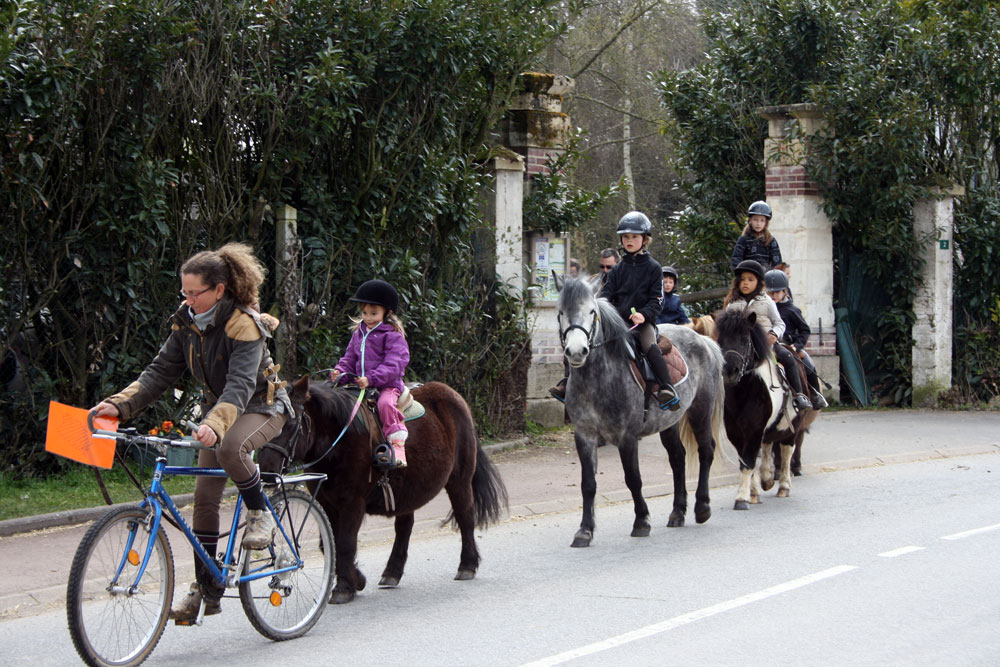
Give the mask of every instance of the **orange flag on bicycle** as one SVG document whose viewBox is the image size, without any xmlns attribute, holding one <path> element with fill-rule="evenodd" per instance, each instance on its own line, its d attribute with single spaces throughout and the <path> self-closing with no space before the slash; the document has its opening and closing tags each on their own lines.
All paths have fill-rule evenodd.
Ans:
<svg viewBox="0 0 1000 667">
<path fill-rule="evenodd" d="M 88 425 L 88 410 L 66 405 L 50 400 L 45 449 L 49 452 L 82 463 L 107 469 L 112 468 L 116 442 L 112 439 L 94 437 Z M 119 420 L 115 417 L 96 417 L 93 422 L 96 429 L 116 431 Z"/>
</svg>

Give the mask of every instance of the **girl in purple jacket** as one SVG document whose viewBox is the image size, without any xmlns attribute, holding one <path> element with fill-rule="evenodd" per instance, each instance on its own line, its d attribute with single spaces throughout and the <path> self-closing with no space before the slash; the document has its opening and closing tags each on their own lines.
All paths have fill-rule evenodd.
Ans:
<svg viewBox="0 0 1000 667">
<path fill-rule="evenodd" d="M 398 294 L 390 284 L 381 280 L 371 280 L 362 284 L 350 301 L 360 303 L 360 319 L 351 318 L 356 324 L 346 352 L 330 373 L 330 380 L 335 384 L 345 384 L 352 378 L 362 389 L 370 386 L 379 389 L 377 405 L 384 436 L 392 446 L 396 467 L 406 467 L 405 442 L 408 434 L 403 416 L 397 407 L 398 398 L 404 390 L 402 378 L 410 357 L 403 327 L 395 312 L 398 307 Z"/>
</svg>

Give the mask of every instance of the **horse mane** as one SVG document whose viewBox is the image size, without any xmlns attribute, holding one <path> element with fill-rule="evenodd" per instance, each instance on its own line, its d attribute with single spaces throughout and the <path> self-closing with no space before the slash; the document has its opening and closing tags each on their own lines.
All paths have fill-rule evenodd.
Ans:
<svg viewBox="0 0 1000 667">
<path fill-rule="evenodd" d="M 719 340 L 731 338 L 743 338 L 749 336 L 756 358 L 758 362 L 766 360 L 770 352 L 770 345 L 767 336 L 758 324 L 750 321 L 748 317 L 751 311 L 747 310 L 741 310 L 726 309 L 715 322 Z"/>
<path fill-rule="evenodd" d="M 335 426 L 338 430 L 343 428 L 351 414 L 357 399 L 356 395 L 344 389 L 333 386 L 328 380 L 320 383 L 314 383 L 309 386 L 309 402 L 312 406 L 311 415 L 315 422 L 320 420 L 322 424 Z M 377 429 L 373 418 L 367 409 L 358 409 L 357 419 L 353 420 L 348 430 L 359 434 L 376 433 Z"/>
<path fill-rule="evenodd" d="M 610 353 L 624 356 L 628 355 L 627 346 L 627 339 L 628 327 L 615 308 L 606 298 L 595 298 L 598 310 L 602 344 L 612 347 Z M 593 298 L 593 289 L 591 283 L 586 279 L 566 278 L 560 297 L 563 303 L 579 303 L 588 296 Z"/>
</svg>

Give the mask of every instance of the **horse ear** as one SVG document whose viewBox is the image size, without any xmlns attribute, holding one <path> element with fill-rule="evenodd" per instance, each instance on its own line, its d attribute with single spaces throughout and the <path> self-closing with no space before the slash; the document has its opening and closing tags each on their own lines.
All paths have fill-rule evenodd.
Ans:
<svg viewBox="0 0 1000 667">
<path fill-rule="evenodd" d="M 292 386 L 289 392 L 289 398 L 294 402 L 303 403 L 308 396 L 309 386 L 309 375 L 307 374 L 299 378 Z"/>
<path fill-rule="evenodd" d="M 593 293 L 596 295 L 599 293 L 602 287 L 602 275 L 599 273 L 592 276 L 588 279 L 588 283 Z"/>
<path fill-rule="evenodd" d="M 563 276 L 559 274 L 554 270 L 552 270 L 552 273 L 556 287 L 557 291 L 561 292 L 564 286 L 565 282 Z"/>
<path fill-rule="evenodd" d="M 751 324 L 755 324 L 757 319 L 757 315 L 756 313 L 751 311 L 747 318 L 748 322 Z"/>
</svg>

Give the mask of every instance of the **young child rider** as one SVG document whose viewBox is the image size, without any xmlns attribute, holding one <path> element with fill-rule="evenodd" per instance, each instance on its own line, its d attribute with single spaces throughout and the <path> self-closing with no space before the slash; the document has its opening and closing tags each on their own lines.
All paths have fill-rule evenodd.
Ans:
<svg viewBox="0 0 1000 667">
<path fill-rule="evenodd" d="M 734 248 L 731 260 L 731 266 L 735 269 L 738 264 L 744 260 L 753 260 L 758 262 L 765 270 L 773 268 L 782 262 L 780 250 L 777 240 L 772 236 L 768 228 L 772 215 L 772 208 L 765 201 L 756 201 L 749 206 L 748 213 L 748 219 L 743 231 Z"/>
<path fill-rule="evenodd" d="M 756 321 L 769 338 L 778 361 L 784 366 L 786 378 L 793 390 L 793 404 L 797 411 L 811 407 L 810 401 L 803 393 L 797 368 L 790 352 L 782 346 L 776 344 L 785 331 L 785 325 L 773 300 L 764 294 L 764 271 L 762 266 L 754 260 L 744 260 L 734 270 L 734 278 L 730 291 L 725 300 L 725 307 L 730 310 L 750 310 L 756 314 Z"/>
<path fill-rule="evenodd" d="M 791 300 L 788 295 L 788 277 L 783 271 L 775 269 L 767 272 L 764 277 L 766 289 L 771 299 L 775 301 L 779 313 L 786 326 L 782 340 L 791 346 L 797 356 L 802 360 L 806 370 L 807 379 L 812 391 L 811 401 L 814 409 L 819 410 L 829 406 L 821 392 L 816 368 L 810 356 L 805 349 L 811 331 L 800 310 Z"/>
<path fill-rule="evenodd" d="M 690 325 L 691 321 L 679 297 L 674 291 L 678 278 L 677 271 L 672 267 L 665 265 L 662 269 L 662 278 L 664 295 L 662 308 L 656 319 L 657 324 L 667 324 Z"/>
<path fill-rule="evenodd" d="M 657 333 L 655 322 L 662 309 L 663 295 L 662 268 L 651 256 L 647 249 L 651 241 L 652 226 L 647 216 L 635 210 L 624 215 L 619 221 L 617 231 L 625 252 L 620 262 L 612 269 L 600 294 L 612 304 L 626 321 L 637 326 L 632 332 L 639 342 L 639 349 L 646 357 L 660 385 L 660 389 L 656 398 L 661 406 L 674 410 L 678 407 L 674 388 L 669 379 L 669 371 L 662 354 L 656 343 Z"/>
<path fill-rule="evenodd" d="M 392 446 L 396 467 L 406 467 L 405 444 L 408 433 L 403 416 L 397 407 L 398 398 L 405 389 L 402 379 L 410 357 L 402 323 L 395 313 L 399 303 L 398 294 L 391 284 L 381 280 L 369 280 L 360 286 L 350 301 L 360 303 L 360 318 L 351 318 L 355 325 L 347 350 L 328 377 L 335 384 L 344 384 L 353 379 L 362 389 L 370 386 L 379 389 L 377 405 L 384 436 Z"/>
</svg>

